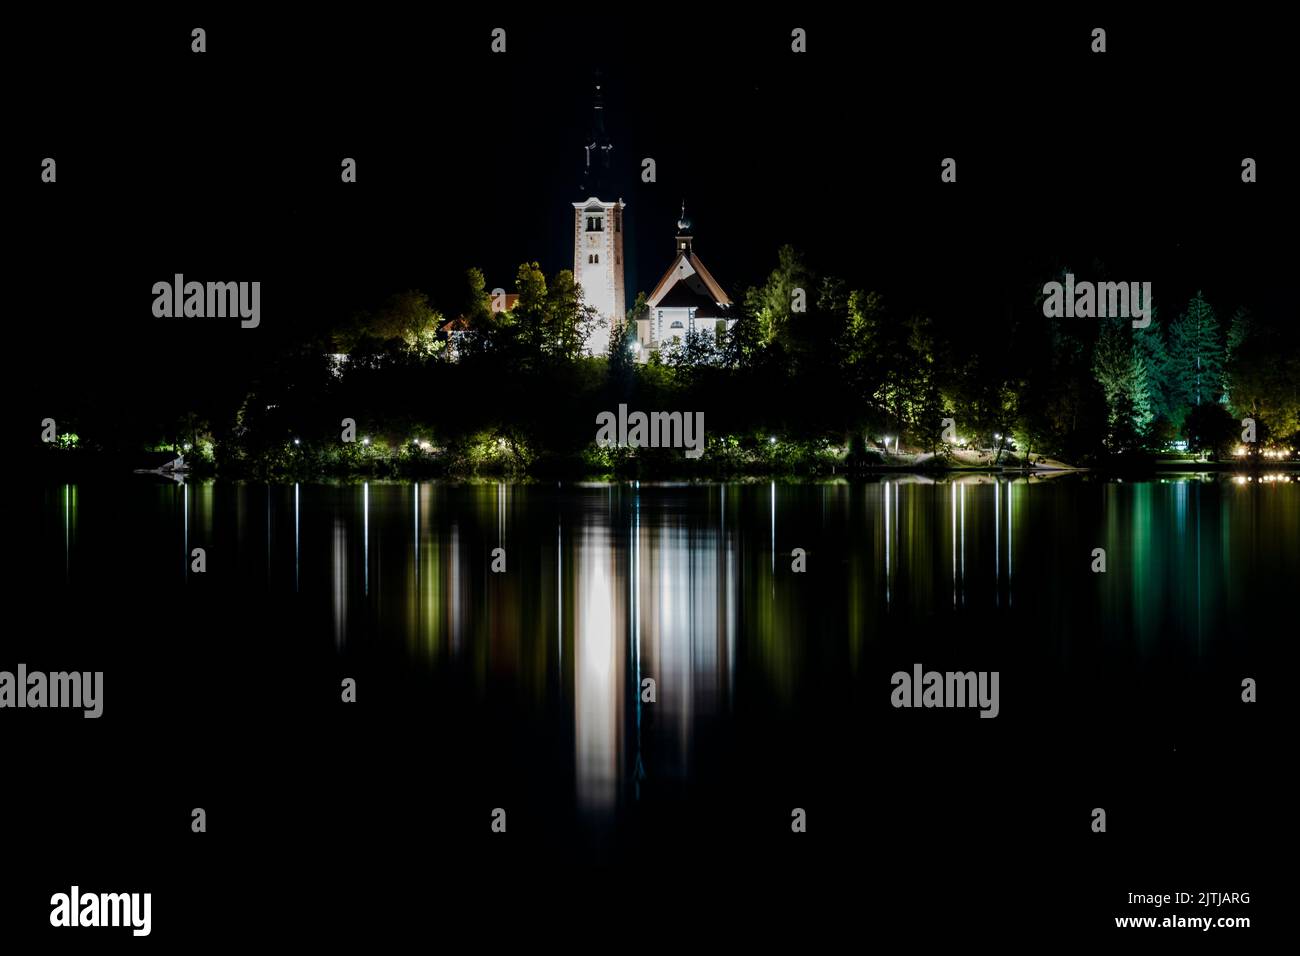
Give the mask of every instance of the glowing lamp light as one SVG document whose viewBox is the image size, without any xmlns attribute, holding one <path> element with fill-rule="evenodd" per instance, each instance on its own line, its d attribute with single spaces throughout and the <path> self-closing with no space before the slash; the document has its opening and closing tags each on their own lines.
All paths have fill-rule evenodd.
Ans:
<svg viewBox="0 0 1300 956">
<path fill-rule="evenodd" d="M 300 440 L 296 438 L 292 441 L 296 446 L 300 445 Z"/>
<path fill-rule="evenodd" d="M 773 445 L 777 443 L 777 439 L 774 435 L 769 438 L 769 443 Z"/>
<path fill-rule="evenodd" d="M 369 437 L 363 437 L 362 442 L 363 445 L 367 446 L 371 443 Z"/>
</svg>

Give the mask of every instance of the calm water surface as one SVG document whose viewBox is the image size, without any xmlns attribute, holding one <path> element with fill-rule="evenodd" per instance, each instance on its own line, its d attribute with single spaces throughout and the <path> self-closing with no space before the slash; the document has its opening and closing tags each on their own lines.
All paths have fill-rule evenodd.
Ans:
<svg viewBox="0 0 1300 956">
<path fill-rule="evenodd" d="M 196 698 L 238 695 L 258 721 L 211 717 L 205 732 L 230 735 L 249 761 L 287 724 L 302 750 L 261 755 L 268 775 L 339 745 L 376 773 L 397 759 L 395 785 L 427 786 L 426 772 L 495 806 L 513 798 L 523 820 L 546 815 L 550 832 L 585 835 L 593 846 L 672 825 L 695 808 L 733 802 L 787 808 L 861 784 L 867 765 L 909 765 L 906 754 L 941 753 L 959 765 L 978 746 L 1011 768 L 1062 739 L 1084 749 L 1098 725 L 1207 727 L 1228 705 L 1203 706 L 1206 695 L 1234 702 L 1241 674 L 1260 664 L 1262 648 L 1290 628 L 1275 608 L 1300 578 L 1300 484 L 1283 476 L 1259 480 L 1193 476 L 1130 483 L 1070 477 L 1041 480 L 893 478 L 871 483 L 600 484 L 558 485 L 401 483 L 267 485 L 212 482 L 48 486 L 32 583 L 60 608 L 67 639 L 118 667 L 109 692 L 143 719 L 198 710 Z M 889 674 L 918 662 L 937 669 L 1001 669 L 1001 721 L 889 708 Z M 358 707 L 381 717 L 360 741 L 339 730 L 337 714 L 340 679 L 358 679 Z M 192 548 L 205 549 L 207 571 L 191 570 Z M 1105 548 L 1106 573 L 1092 572 L 1095 548 Z M 139 666 L 135 677 L 120 674 L 123 652 Z M 793 550 L 802 549 L 807 571 L 792 571 Z M 647 677 L 656 682 L 654 703 L 640 692 Z M 183 669 L 185 679 L 157 677 L 167 666 Z"/>
</svg>

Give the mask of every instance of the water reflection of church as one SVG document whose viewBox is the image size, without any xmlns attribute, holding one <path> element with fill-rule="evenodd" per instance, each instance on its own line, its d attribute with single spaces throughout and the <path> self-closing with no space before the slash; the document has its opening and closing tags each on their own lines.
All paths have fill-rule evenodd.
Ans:
<svg viewBox="0 0 1300 956">
<path fill-rule="evenodd" d="M 723 710 L 733 684 L 740 592 L 734 547 L 726 547 L 726 527 L 708 528 L 666 523 L 642 527 L 636 491 L 632 491 L 627 536 L 612 531 L 605 513 L 592 514 L 573 535 L 578 560 L 573 575 L 574 620 L 572 633 L 576 776 L 579 804 L 588 811 L 609 811 L 620 803 L 620 786 L 636 787 L 643 768 L 645 708 L 654 707 L 656 773 L 686 776 L 691 768 L 693 737 L 699 720 Z M 641 702 L 641 680 L 648 676 L 657 682 L 657 700 L 652 704 Z M 626 492 L 611 487 L 611 498 Z"/>
</svg>

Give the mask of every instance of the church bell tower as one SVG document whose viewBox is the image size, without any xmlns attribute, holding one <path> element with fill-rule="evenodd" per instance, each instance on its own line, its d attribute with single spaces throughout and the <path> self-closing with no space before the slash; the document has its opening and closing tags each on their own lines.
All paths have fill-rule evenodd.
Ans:
<svg viewBox="0 0 1300 956">
<path fill-rule="evenodd" d="M 595 82 L 592 127 L 584 148 L 585 160 L 579 201 L 574 203 L 574 278 L 583 290 L 585 303 L 593 307 L 602 320 L 588 340 L 587 349 L 593 355 L 607 354 L 612 330 L 625 319 L 623 200 L 611 198 L 615 195 L 611 173 L 611 155 L 613 148 L 605 129 L 602 83 L 598 75 Z"/>
</svg>

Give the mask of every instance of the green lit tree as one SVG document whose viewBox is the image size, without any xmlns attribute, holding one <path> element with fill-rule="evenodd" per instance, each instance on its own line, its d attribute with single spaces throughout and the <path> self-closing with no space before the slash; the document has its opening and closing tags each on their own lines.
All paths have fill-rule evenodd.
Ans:
<svg viewBox="0 0 1300 956">
<path fill-rule="evenodd" d="M 791 246 L 783 245 L 778 252 L 778 264 L 763 285 L 749 290 L 745 302 L 746 310 L 757 319 L 760 341 L 766 344 L 777 340 L 788 345 L 795 319 L 802 314 L 795 311 L 795 303 L 799 301 L 801 309 L 805 310 L 815 307 L 815 278 Z"/>
<path fill-rule="evenodd" d="M 444 321 L 443 316 L 432 306 L 424 293 L 412 290 L 390 295 L 377 310 L 356 314 L 347 325 L 334 333 L 335 344 L 342 352 L 350 352 L 386 343 L 393 352 L 405 352 L 423 356 L 432 355 L 441 350 L 443 344 L 439 337 L 439 331 Z"/>
<path fill-rule="evenodd" d="M 1244 308 L 1235 314 L 1229 329 L 1225 373 L 1230 409 L 1237 418 L 1250 416 L 1267 425 L 1272 434 L 1285 437 L 1300 434 L 1300 345 L 1295 328 L 1278 327 L 1257 320 Z"/>
<path fill-rule="evenodd" d="M 1176 405 L 1189 407 L 1219 400 L 1223 393 L 1223 374 L 1224 350 L 1222 337 L 1214 310 L 1199 291 L 1186 309 L 1171 326 L 1169 336 L 1169 384 L 1171 399 Z"/>
<path fill-rule="evenodd" d="M 1094 350 L 1093 373 L 1104 394 L 1108 412 L 1108 445 L 1114 450 L 1126 450 L 1135 446 L 1147 433 L 1154 418 L 1150 379 L 1146 356 L 1142 347 L 1134 342 L 1130 334 L 1130 319 L 1112 318 L 1104 321 Z"/>
<path fill-rule="evenodd" d="M 759 322 L 745 306 L 732 305 L 736 319 L 722 337 L 719 346 L 721 364 L 730 369 L 745 369 L 751 367 L 762 348 L 761 333 Z"/>
<path fill-rule="evenodd" d="M 571 270 L 562 270 L 554 278 L 545 294 L 545 314 L 543 344 L 544 351 L 550 356 L 563 360 L 573 360 L 582 354 L 587 340 L 601 320 L 593 307 L 586 304 L 580 286 L 576 283 Z"/>
<path fill-rule="evenodd" d="M 520 264 L 516 276 L 516 287 L 518 298 L 511 312 L 512 321 L 517 331 L 519 343 L 525 351 L 524 362 L 531 365 L 543 353 L 546 345 L 548 307 L 546 278 L 537 262 Z"/>
</svg>

